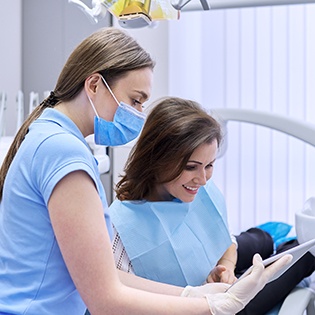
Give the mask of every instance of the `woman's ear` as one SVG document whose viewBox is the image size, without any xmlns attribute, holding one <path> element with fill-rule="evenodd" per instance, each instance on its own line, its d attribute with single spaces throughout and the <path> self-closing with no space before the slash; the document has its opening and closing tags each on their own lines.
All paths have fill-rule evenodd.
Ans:
<svg viewBox="0 0 315 315">
<path fill-rule="evenodd" d="M 100 84 L 101 78 L 99 74 L 97 73 L 91 75 L 87 78 L 86 79 L 84 85 L 84 87 L 86 91 L 90 98 L 93 94 L 97 93 L 96 92 L 99 84 Z"/>
</svg>

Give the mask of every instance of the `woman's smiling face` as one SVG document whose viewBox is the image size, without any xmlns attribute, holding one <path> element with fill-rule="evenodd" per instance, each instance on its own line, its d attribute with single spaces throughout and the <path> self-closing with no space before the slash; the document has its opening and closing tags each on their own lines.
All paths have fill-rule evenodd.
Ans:
<svg viewBox="0 0 315 315">
<path fill-rule="evenodd" d="M 167 183 L 159 185 L 157 188 L 158 195 L 160 200 L 173 200 L 171 199 L 176 198 L 184 202 L 189 202 L 193 201 L 200 187 L 206 184 L 207 181 L 211 178 L 213 171 L 213 165 L 215 161 L 217 152 L 217 142 L 216 140 L 209 144 L 207 143 L 201 145 L 195 149 L 188 161 L 185 168 L 179 177 Z"/>
</svg>

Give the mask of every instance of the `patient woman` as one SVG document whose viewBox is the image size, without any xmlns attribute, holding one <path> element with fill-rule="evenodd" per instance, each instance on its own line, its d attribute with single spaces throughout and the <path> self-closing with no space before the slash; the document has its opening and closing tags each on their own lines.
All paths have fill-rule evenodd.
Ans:
<svg viewBox="0 0 315 315">
<path fill-rule="evenodd" d="M 118 200 L 114 201 L 110 208 L 115 234 L 113 245 L 117 268 L 149 279 L 180 286 L 197 285 L 207 282 L 222 282 L 233 283 L 238 273 L 250 266 L 254 253 L 259 251 L 264 259 L 273 254 L 273 240 L 269 234 L 255 227 L 235 238 L 229 232 L 224 198 L 211 179 L 218 150 L 221 140 L 221 129 L 217 121 L 210 116 L 195 102 L 178 98 L 167 98 L 159 101 L 149 114 L 140 137 L 130 155 L 125 168 L 125 174 L 117 185 L 116 191 Z M 308 252 L 303 258 L 279 278 L 266 286 L 239 314 L 264 314 L 276 305 L 305 277 L 309 276 L 315 269 L 315 258 Z M 296 245 L 289 243 L 281 249 Z"/>
</svg>

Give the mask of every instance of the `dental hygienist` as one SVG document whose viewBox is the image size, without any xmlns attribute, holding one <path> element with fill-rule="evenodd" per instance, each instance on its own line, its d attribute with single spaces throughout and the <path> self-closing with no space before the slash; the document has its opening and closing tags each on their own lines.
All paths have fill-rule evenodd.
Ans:
<svg viewBox="0 0 315 315">
<path fill-rule="evenodd" d="M 112 146 L 124 144 L 135 138 L 141 130 L 144 120 L 140 105 L 150 96 L 154 63 L 147 52 L 142 49 L 134 39 L 122 31 L 112 28 L 104 28 L 90 35 L 71 54 L 60 75 L 54 90 L 29 116 L 17 134 L 0 170 L 0 314 L 81 315 L 88 308 L 91 314 L 137 314 L 179 314 L 234 314 L 246 305 L 265 284 L 268 279 L 291 258 L 287 257 L 264 269 L 259 256 L 253 259 L 254 267 L 252 274 L 226 292 L 226 284 L 209 284 L 203 287 L 181 288 L 148 281 L 116 270 L 111 249 L 111 227 L 104 190 L 100 180 L 96 162 L 85 140 L 86 136 L 95 133 L 95 143 Z M 186 298 L 196 296 L 201 298 Z"/>
</svg>

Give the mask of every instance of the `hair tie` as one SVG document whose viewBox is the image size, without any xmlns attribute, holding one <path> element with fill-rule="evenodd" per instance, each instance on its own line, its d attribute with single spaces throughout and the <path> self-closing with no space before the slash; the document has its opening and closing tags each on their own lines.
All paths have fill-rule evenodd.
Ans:
<svg viewBox="0 0 315 315">
<path fill-rule="evenodd" d="M 46 101 L 46 104 L 51 107 L 52 107 L 59 101 L 54 92 L 55 91 L 51 91 L 49 96 Z"/>
</svg>

